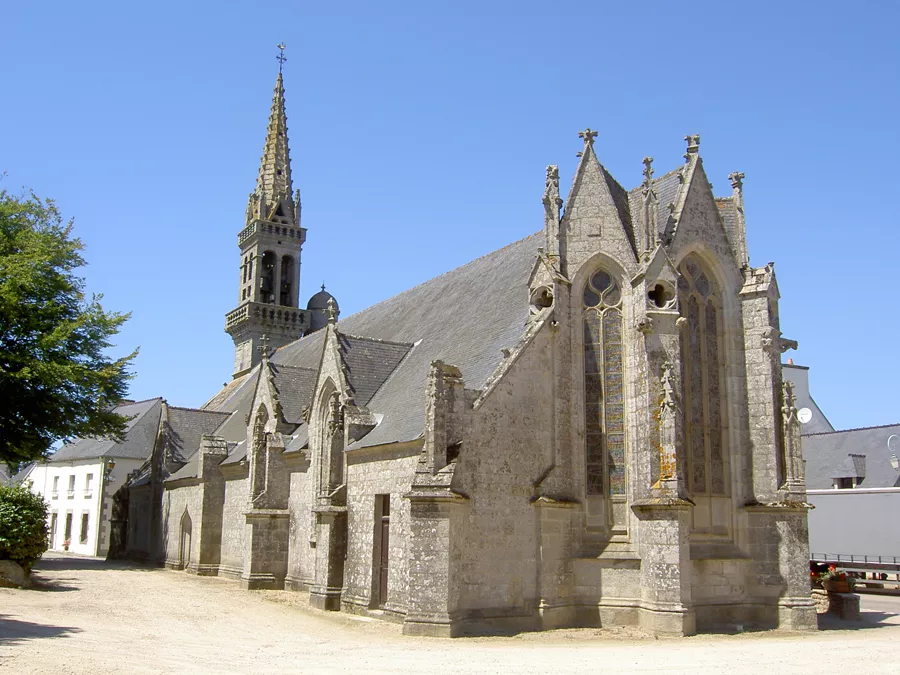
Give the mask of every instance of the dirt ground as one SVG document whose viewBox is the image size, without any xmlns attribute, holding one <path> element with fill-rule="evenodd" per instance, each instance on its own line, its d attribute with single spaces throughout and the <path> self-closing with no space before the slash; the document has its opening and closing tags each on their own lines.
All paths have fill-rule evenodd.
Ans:
<svg viewBox="0 0 900 675">
<path fill-rule="evenodd" d="M 336 673 L 507 673 L 589 672 L 614 669 L 616 673 L 762 673 L 896 673 L 900 643 L 900 597 L 863 595 L 863 620 L 857 623 L 828 621 L 817 634 L 792 634 L 768 632 L 655 640 L 632 631 L 585 629 L 523 634 L 512 637 L 437 639 L 403 637 L 397 624 L 306 608 L 306 596 L 294 592 L 242 592 L 236 582 L 89 559 L 48 554 L 33 573 L 39 588 L 27 591 L 0 588 L 0 673 L 248 673 L 271 672 Z"/>
</svg>

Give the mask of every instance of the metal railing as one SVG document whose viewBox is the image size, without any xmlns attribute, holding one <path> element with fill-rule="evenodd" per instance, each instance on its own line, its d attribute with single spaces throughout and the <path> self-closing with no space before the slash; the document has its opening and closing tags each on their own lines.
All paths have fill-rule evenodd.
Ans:
<svg viewBox="0 0 900 675">
<path fill-rule="evenodd" d="M 900 566 L 900 556 L 876 556 L 853 554 L 811 553 L 811 560 L 818 562 L 845 563 L 855 563 L 885 565 L 883 564 Z"/>
</svg>

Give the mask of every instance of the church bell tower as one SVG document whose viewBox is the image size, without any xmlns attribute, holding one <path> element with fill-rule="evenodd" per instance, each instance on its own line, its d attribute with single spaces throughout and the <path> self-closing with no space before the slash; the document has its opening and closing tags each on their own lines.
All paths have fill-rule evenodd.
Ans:
<svg viewBox="0 0 900 675">
<path fill-rule="evenodd" d="M 281 67 L 286 59 L 283 55 L 283 45 L 279 45 L 279 73 L 276 81 L 264 149 L 255 190 L 249 195 L 244 228 L 237 234 L 240 256 L 238 306 L 227 314 L 225 329 L 233 339 L 235 346 L 234 377 L 238 377 L 253 368 L 261 359 L 261 339 L 265 334 L 271 347 L 278 348 L 301 337 L 309 329 L 310 314 L 298 308 L 301 250 L 307 232 L 301 225 L 301 206 L 299 190 L 293 192 L 287 132 L 283 81 Z"/>
</svg>

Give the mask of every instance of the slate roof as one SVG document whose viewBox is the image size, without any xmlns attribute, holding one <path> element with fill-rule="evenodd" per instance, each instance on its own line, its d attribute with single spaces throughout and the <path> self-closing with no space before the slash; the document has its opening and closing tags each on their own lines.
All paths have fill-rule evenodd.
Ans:
<svg viewBox="0 0 900 675">
<path fill-rule="evenodd" d="M 247 455 L 246 439 L 236 444 L 232 448 L 232 444 L 228 444 L 229 453 L 225 460 L 223 460 L 222 465 L 236 464 L 245 458 Z"/>
<path fill-rule="evenodd" d="M 664 233 L 669 218 L 670 212 L 668 207 L 670 203 L 676 203 L 683 184 L 683 168 L 678 168 L 652 180 L 652 185 L 657 197 L 657 227 L 660 234 Z M 628 192 L 628 200 L 631 217 L 632 237 L 635 242 L 640 240 L 636 233 L 643 233 L 643 226 L 641 222 L 643 205 L 643 196 L 639 185 Z"/>
<path fill-rule="evenodd" d="M 145 459 L 151 454 L 158 430 L 162 398 L 154 398 L 149 400 L 117 406 L 113 411 L 129 419 L 122 443 L 105 438 L 93 438 L 77 439 L 61 448 L 48 459 L 49 463 L 107 457 L 139 459 Z"/>
<path fill-rule="evenodd" d="M 342 355 L 356 402 L 382 417 L 375 429 L 350 447 L 361 447 L 414 440 L 422 436 L 424 430 L 426 381 L 431 361 L 440 359 L 461 369 L 466 388 L 481 389 L 504 358 L 500 350 L 513 347 L 523 334 L 528 316 L 528 280 L 542 237 L 542 231 L 444 274 L 340 321 L 337 325 Z M 275 351 L 269 359 L 276 374 L 276 389 L 289 422 L 300 423 L 300 410 L 309 403 L 322 352 L 325 330 L 312 333 Z M 633 246 L 635 242 L 635 220 L 641 215 L 634 205 L 639 204 L 640 188 L 628 192 L 604 170 L 604 176 Z M 251 396 L 256 378 L 254 371 L 228 384 L 203 407 L 230 412 L 237 409 L 246 396 Z M 677 201 L 683 185 L 683 167 L 652 180 L 658 197 L 658 226 L 663 232 L 669 216 L 668 204 Z M 239 448 L 226 462 L 239 461 L 238 454 L 247 452 Z"/>
<path fill-rule="evenodd" d="M 858 487 L 867 488 L 900 487 L 900 472 L 890 465 L 892 451 L 900 455 L 900 424 L 891 425 L 805 435 L 803 439 L 803 449 L 806 462 L 807 489 L 831 489 L 835 478 L 861 477 Z M 898 437 L 891 440 L 891 449 L 888 448 L 888 439 L 894 435 Z"/>
<path fill-rule="evenodd" d="M 7 485 L 16 485 L 20 483 L 28 477 L 32 470 L 36 466 L 36 462 L 29 462 L 21 467 L 16 473 L 8 477 L 5 483 Z M 2 466 L 8 469 L 6 465 Z"/>
<path fill-rule="evenodd" d="M 198 474 L 199 452 L 195 452 L 187 462 L 179 469 L 168 477 L 165 482 L 175 481 L 187 478 L 195 478 Z M 230 442 L 227 446 L 229 453 L 233 452 L 234 448 L 240 444 Z M 227 459 L 221 463 L 226 463 Z"/>
<path fill-rule="evenodd" d="M 274 375 L 274 384 L 283 413 L 286 422 L 299 425 L 302 421 L 302 409 L 310 404 L 316 380 L 317 371 L 312 368 L 305 368 L 273 363 L 271 367 Z"/>
<path fill-rule="evenodd" d="M 248 390 L 251 396 L 255 389 L 256 377 L 258 370 L 258 366 L 247 373 L 226 383 L 221 390 L 202 406 L 202 409 L 226 412 L 233 412 L 239 407 L 240 403 L 247 395 Z"/>
<path fill-rule="evenodd" d="M 336 326 L 345 337 L 345 356 L 359 403 L 371 396 L 365 403 L 372 411 L 384 415 L 381 424 L 354 445 L 359 447 L 414 440 L 424 432 L 426 382 L 431 360 L 439 359 L 460 368 L 467 388 L 481 388 L 503 359 L 501 349 L 513 347 L 523 333 L 528 314 L 528 280 L 543 234 L 538 233 L 455 269 L 340 321 Z M 272 363 L 318 369 L 325 331 L 319 331 L 281 348 L 271 356 Z M 393 344 L 378 344 L 374 339 Z"/>
<path fill-rule="evenodd" d="M 202 435 L 211 433 L 224 421 L 229 417 L 229 413 L 168 406 L 168 448 L 172 458 L 178 461 L 185 461 L 196 453 L 199 447 Z"/>
<path fill-rule="evenodd" d="M 369 338 L 340 334 L 339 339 L 342 358 L 346 367 L 348 380 L 353 391 L 356 405 L 366 405 L 413 346 L 411 343 L 402 343 L 376 340 Z"/>
</svg>

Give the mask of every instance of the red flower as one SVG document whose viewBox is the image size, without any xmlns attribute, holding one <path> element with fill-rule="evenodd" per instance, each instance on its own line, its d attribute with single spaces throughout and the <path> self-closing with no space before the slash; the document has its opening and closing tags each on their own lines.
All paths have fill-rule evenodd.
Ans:
<svg viewBox="0 0 900 675">
<path fill-rule="evenodd" d="M 829 571 L 835 571 L 836 568 L 834 564 L 828 566 Z"/>
</svg>

